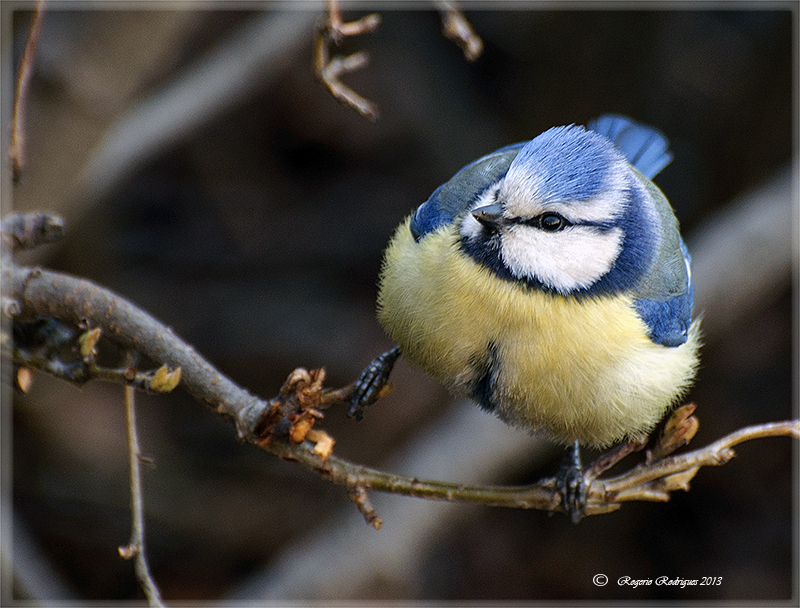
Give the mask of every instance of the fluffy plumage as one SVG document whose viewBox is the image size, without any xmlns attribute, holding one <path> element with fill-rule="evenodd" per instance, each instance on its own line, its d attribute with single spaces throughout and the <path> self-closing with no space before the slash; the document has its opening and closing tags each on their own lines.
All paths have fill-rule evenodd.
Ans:
<svg viewBox="0 0 800 608">
<path fill-rule="evenodd" d="M 529 142 L 505 147 L 468 165 L 441 187 L 398 228 L 385 254 L 378 299 L 378 319 L 405 357 L 416 363 L 458 395 L 468 395 L 504 420 L 568 444 L 574 442 L 602 446 L 649 431 L 690 385 L 696 369 L 699 344 L 698 322 L 691 323 L 692 288 L 689 259 L 668 200 L 649 179 L 671 159 L 662 134 L 623 117 L 607 116 L 593 123 L 596 131 L 574 126 L 553 128 Z"/>
</svg>

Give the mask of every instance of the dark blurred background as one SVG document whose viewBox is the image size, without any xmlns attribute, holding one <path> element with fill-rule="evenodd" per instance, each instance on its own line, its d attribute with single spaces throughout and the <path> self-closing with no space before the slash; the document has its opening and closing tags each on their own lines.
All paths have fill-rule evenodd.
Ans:
<svg viewBox="0 0 800 608">
<path fill-rule="evenodd" d="M 734 223 L 753 193 L 779 191 L 778 214 L 738 266 L 739 276 L 698 295 L 707 319 L 702 368 L 689 398 L 698 404 L 697 448 L 743 426 L 793 417 L 793 229 L 796 219 L 789 177 L 796 128 L 794 107 L 796 3 L 772 3 L 769 10 L 547 10 L 468 10 L 465 14 L 486 45 L 483 57 L 468 64 L 457 46 L 442 36 L 438 12 L 357 5 L 346 20 L 379 10 L 384 20 L 376 32 L 346 40 L 339 52 L 369 51 L 371 64 L 343 80 L 381 107 L 376 125 L 337 103 L 312 76 L 312 40 L 322 5 L 282 11 L 265 4 L 230 10 L 63 10 L 54 2 L 46 11 L 29 98 L 27 168 L 15 188 L 4 175 L 3 211 L 55 210 L 66 217 L 68 234 L 62 243 L 20 256 L 20 260 L 80 275 L 116 290 L 167 323 L 234 380 L 263 397 L 273 396 L 292 368 L 326 366 L 331 387 L 350 383 L 370 359 L 390 346 L 373 317 L 374 288 L 383 248 L 399 221 L 464 164 L 502 145 L 532 138 L 550 126 L 585 122 L 605 112 L 623 113 L 659 128 L 669 137 L 676 159 L 656 180 L 675 208 L 699 267 L 737 237 L 713 235 L 722 218 Z M 572 525 L 561 515 L 460 505 L 429 505 L 421 518 L 438 532 L 417 539 L 407 530 L 393 531 L 385 511 L 386 529 L 341 538 L 341 517 L 358 517 L 344 490 L 236 440 L 233 427 L 182 393 L 138 397 L 142 449 L 156 464 L 145 472 L 147 540 L 152 570 L 166 600 L 286 599 L 429 600 L 797 600 L 796 450 L 789 439 L 765 439 L 741 445 L 731 464 L 700 471 L 688 493 L 676 493 L 669 503 L 627 503 L 620 511 Z M 38 374 L 30 393 L 4 400 L 4 428 L 13 423 L 13 449 L 4 441 L 6 489 L 13 487 L 14 598 L 120 600 L 142 597 L 130 564 L 116 554 L 131 534 L 122 387 L 94 382 L 80 389 Z M 336 438 L 338 455 L 369 465 L 390 467 L 461 408 L 420 371 L 402 362 L 396 370 L 395 391 L 357 424 L 336 409 L 328 412 L 322 426 Z M 30 6 L 3 2 L 3 124 L 8 124 L 11 79 L 28 35 Z M 492 483 L 526 484 L 554 472 L 562 453 L 555 447 L 532 459 L 522 448 Z M 320 566 L 277 584 L 275 571 L 287 572 L 330 539 L 342 561 L 364 564 L 327 585 Z M 619 586 L 622 575 L 637 579 L 723 577 L 719 586 Z M 756 205 L 739 225 L 752 226 L 771 215 Z M 399 509 L 416 509 L 418 501 L 402 497 Z M 609 575 L 606 587 L 591 583 L 596 573 Z M 459 461 L 444 447 L 435 458 Z M 430 478 L 428 469 L 404 473 Z"/>
</svg>

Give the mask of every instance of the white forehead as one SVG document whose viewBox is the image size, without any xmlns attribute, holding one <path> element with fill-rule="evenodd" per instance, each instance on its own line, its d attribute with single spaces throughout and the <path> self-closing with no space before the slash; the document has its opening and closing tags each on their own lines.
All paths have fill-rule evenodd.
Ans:
<svg viewBox="0 0 800 608">
<path fill-rule="evenodd" d="M 581 221 L 601 222 L 611 220 L 623 214 L 625 197 L 619 196 L 629 182 L 631 175 L 628 163 L 607 138 L 578 126 L 551 128 L 526 144 L 515 158 L 501 184 L 498 194 L 509 216 L 532 217 L 547 211 L 557 212 L 574 223 Z"/>
<path fill-rule="evenodd" d="M 534 217 L 545 212 L 554 212 L 560 214 L 572 223 L 587 222 L 609 222 L 623 215 L 628 198 L 625 193 L 631 186 L 631 173 L 625 162 L 618 162 L 604 170 L 600 187 L 586 198 L 562 198 L 568 193 L 562 192 L 554 194 L 551 188 L 553 182 L 537 168 L 524 165 L 512 166 L 500 184 L 497 193 L 498 199 L 502 201 L 508 217 Z"/>
</svg>

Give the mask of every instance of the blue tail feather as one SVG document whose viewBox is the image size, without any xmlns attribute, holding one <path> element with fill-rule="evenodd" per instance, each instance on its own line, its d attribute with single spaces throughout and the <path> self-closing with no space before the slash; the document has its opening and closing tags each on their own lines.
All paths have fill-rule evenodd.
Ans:
<svg viewBox="0 0 800 608">
<path fill-rule="evenodd" d="M 609 138 L 626 157 L 633 166 L 650 180 L 672 161 L 673 155 L 668 149 L 668 140 L 660 131 L 632 120 L 622 115 L 608 114 L 588 122 L 588 129 L 596 132 Z"/>
</svg>

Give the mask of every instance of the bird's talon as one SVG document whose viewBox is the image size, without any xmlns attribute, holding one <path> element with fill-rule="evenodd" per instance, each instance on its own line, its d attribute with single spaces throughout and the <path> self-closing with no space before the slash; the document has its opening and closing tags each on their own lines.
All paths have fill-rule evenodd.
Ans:
<svg viewBox="0 0 800 608">
<path fill-rule="evenodd" d="M 580 449 L 577 440 L 566 455 L 560 467 L 556 478 L 557 486 L 562 498 L 562 505 L 573 524 L 577 524 L 585 515 L 586 495 L 586 485 L 580 457 Z"/>
<path fill-rule="evenodd" d="M 358 421 L 363 419 L 365 409 L 376 401 L 383 393 L 393 366 L 400 354 L 400 348 L 396 346 L 375 358 L 365 369 L 355 384 L 350 407 L 347 413 L 348 417 L 353 417 Z"/>
</svg>

